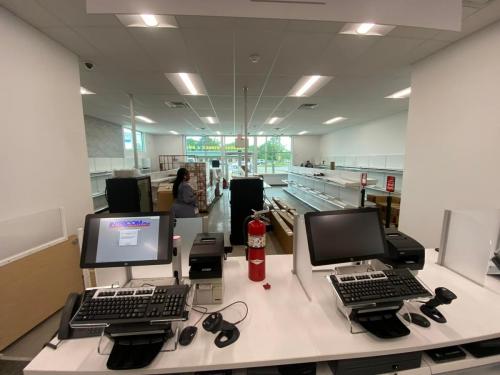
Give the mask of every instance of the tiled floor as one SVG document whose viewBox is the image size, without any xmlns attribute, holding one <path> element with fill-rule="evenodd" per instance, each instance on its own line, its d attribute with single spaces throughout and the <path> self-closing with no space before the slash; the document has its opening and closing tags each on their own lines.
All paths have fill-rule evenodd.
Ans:
<svg viewBox="0 0 500 375">
<path fill-rule="evenodd" d="M 210 211 L 209 215 L 209 231 L 214 232 L 223 232 L 225 235 L 225 240 L 226 244 L 230 244 L 229 237 L 231 231 L 230 198 L 230 190 L 224 190 L 222 196 L 215 202 Z M 300 215 L 313 209 L 283 191 L 282 187 L 273 187 L 265 189 L 265 194 L 268 199 L 276 197 L 282 200 L 288 205 L 295 208 Z M 272 233 L 268 233 L 267 238 L 266 253 L 269 255 L 278 254 L 282 254 L 283 252 L 281 247 Z M 233 246 L 233 256 L 244 256 L 245 247 L 237 245 L 238 246 Z"/>
</svg>

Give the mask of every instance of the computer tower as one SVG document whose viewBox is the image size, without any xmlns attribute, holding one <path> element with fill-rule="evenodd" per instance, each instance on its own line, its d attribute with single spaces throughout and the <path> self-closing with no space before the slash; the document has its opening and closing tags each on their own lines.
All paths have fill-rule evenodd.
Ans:
<svg viewBox="0 0 500 375">
<path fill-rule="evenodd" d="M 264 197 L 263 196 L 264 187 L 263 186 L 263 180 L 260 178 L 236 178 L 231 180 L 230 185 L 231 197 L 230 201 L 231 209 L 231 231 L 230 240 L 233 245 L 241 245 L 246 243 L 243 232 L 243 226 L 245 218 L 252 214 L 252 210 L 262 210 Z"/>
<path fill-rule="evenodd" d="M 106 180 L 106 197 L 110 213 L 143 212 L 152 212 L 153 208 L 151 188 L 151 181 L 150 176 L 139 176 L 141 177 L 111 178 Z"/>
</svg>

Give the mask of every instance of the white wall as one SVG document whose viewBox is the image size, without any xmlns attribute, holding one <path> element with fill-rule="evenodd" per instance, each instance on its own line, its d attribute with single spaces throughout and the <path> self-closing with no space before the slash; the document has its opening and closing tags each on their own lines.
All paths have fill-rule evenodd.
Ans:
<svg viewBox="0 0 500 375">
<path fill-rule="evenodd" d="M 498 171 L 500 159 L 500 110 L 498 89 L 500 85 L 500 22 L 454 44 L 416 65 L 412 74 L 412 93 L 409 110 L 406 155 L 406 166 L 400 222 L 401 229 L 429 247 L 439 247 L 443 211 L 446 208 L 500 208 L 500 175 Z"/>
<path fill-rule="evenodd" d="M 360 125 L 343 128 L 323 136 L 320 142 L 320 153 L 322 160 L 330 161 L 332 155 L 372 155 L 405 154 L 405 144 L 407 113 L 403 112 L 389 117 L 384 118 Z"/>
<path fill-rule="evenodd" d="M 292 161 L 293 165 L 299 165 L 306 162 L 308 160 L 315 164 L 321 164 L 320 155 L 320 142 L 321 136 L 308 136 L 305 135 L 301 136 L 293 136 L 292 155 Z"/>
<path fill-rule="evenodd" d="M 184 137 L 179 135 L 180 136 L 171 135 L 151 135 L 151 141 L 154 146 L 154 154 L 155 155 L 151 156 L 152 162 L 152 166 L 154 170 L 159 170 L 159 164 L 158 155 L 184 155 Z"/>
<path fill-rule="evenodd" d="M 92 212 L 82 105 L 77 57 L 4 9 L 0 6 L 0 74 L 1 80 L 0 101 L 1 125 L 0 148 L 0 169 L 2 176 L 0 187 L 0 221 L 48 209 L 65 206 L 68 233 L 75 233 L 77 228 L 83 224 L 85 214 Z"/>
</svg>

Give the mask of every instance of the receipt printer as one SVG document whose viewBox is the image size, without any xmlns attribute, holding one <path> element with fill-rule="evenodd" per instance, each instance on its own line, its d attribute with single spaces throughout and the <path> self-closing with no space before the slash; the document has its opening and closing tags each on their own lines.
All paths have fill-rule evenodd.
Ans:
<svg viewBox="0 0 500 375">
<path fill-rule="evenodd" d="M 411 270 L 419 270 L 423 269 L 425 261 L 425 249 L 420 243 L 407 235 L 392 228 L 386 228 L 386 238 L 388 250 L 388 257 L 383 260 L 394 268 L 407 268 Z"/>
<path fill-rule="evenodd" d="M 198 305 L 213 304 L 218 304 L 222 303 L 223 295 L 223 263 L 225 254 L 224 247 L 224 233 L 199 233 L 194 240 L 189 257 L 189 277 L 195 289 L 195 294 L 193 303 Z"/>
</svg>

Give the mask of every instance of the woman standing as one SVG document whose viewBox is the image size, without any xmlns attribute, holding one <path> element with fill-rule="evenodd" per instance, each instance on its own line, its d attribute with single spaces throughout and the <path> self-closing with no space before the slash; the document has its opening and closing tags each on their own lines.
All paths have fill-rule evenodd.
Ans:
<svg viewBox="0 0 500 375">
<path fill-rule="evenodd" d="M 175 218 L 187 218 L 196 217 L 195 209 L 197 206 L 197 197 L 194 191 L 188 182 L 190 179 L 190 175 L 189 171 L 185 168 L 178 168 L 176 179 L 173 185 L 173 191 L 174 203 L 172 206 L 172 211 Z"/>
</svg>

